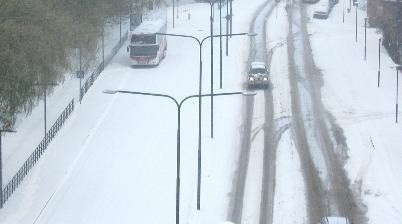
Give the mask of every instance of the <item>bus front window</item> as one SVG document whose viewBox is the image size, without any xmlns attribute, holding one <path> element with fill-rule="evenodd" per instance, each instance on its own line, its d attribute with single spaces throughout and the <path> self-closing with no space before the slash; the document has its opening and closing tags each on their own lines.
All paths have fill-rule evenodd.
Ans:
<svg viewBox="0 0 402 224">
<path fill-rule="evenodd" d="M 158 46 L 156 45 L 153 45 L 149 46 L 132 46 L 131 49 L 130 53 L 132 57 L 140 56 L 149 57 L 156 57 L 157 55 L 158 50 Z"/>
<path fill-rule="evenodd" d="M 156 35 L 133 35 L 131 39 L 131 43 L 134 44 L 156 44 Z"/>
</svg>

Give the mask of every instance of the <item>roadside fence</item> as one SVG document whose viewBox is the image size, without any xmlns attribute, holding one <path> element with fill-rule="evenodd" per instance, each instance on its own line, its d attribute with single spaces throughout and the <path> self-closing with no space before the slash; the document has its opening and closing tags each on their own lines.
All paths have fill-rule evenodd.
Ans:
<svg viewBox="0 0 402 224">
<path fill-rule="evenodd" d="M 52 126 L 48 131 L 45 136 L 40 143 L 29 157 L 24 163 L 23 165 L 6 186 L 2 191 L 2 196 L 1 206 L 5 203 L 15 191 L 21 183 L 25 177 L 38 161 L 47 148 L 49 144 L 54 138 L 74 109 L 74 99 L 72 99 L 68 105 L 61 114 Z"/>
</svg>

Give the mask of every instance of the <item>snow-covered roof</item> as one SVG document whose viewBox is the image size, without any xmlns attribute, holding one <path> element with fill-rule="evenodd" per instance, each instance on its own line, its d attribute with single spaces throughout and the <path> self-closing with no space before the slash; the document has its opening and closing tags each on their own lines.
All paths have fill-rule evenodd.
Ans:
<svg viewBox="0 0 402 224">
<path fill-rule="evenodd" d="M 382 0 L 386 3 L 397 3 L 401 4 L 402 2 L 402 1 L 398 0 Z"/>
<path fill-rule="evenodd" d="M 328 10 L 329 6 L 329 0 L 322 0 L 317 4 L 316 5 L 316 11 L 321 10 Z"/>
<path fill-rule="evenodd" d="M 322 223 L 327 224 L 349 224 L 348 219 L 344 217 L 325 217 L 322 219 Z"/>
<path fill-rule="evenodd" d="M 158 19 L 156 20 L 151 20 L 143 21 L 137 28 L 133 29 L 135 30 L 131 33 L 136 35 L 149 34 L 154 34 L 161 31 L 162 28 L 166 25 L 166 21 L 162 19 Z"/>
<path fill-rule="evenodd" d="M 265 63 L 263 62 L 252 62 L 251 65 L 252 68 L 264 68 L 265 70 Z"/>
</svg>

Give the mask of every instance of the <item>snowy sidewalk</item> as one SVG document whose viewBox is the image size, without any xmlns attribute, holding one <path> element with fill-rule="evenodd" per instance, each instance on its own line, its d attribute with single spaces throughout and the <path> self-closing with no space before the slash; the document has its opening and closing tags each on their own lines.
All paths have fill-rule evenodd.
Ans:
<svg viewBox="0 0 402 224">
<path fill-rule="evenodd" d="M 32 113 L 25 117 L 25 116 L 21 114 L 18 119 L 15 127 L 16 133 L 8 134 L 3 137 L 3 145 L 2 149 L 3 157 L 3 186 L 5 186 L 17 172 L 25 161 L 41 141 L 44 136 L 44 109 L 43 100 L 40 100 L 38 104 L 33 108 Z M 79 102 L 79 79 L 75 78 L 75 74 L 65 74 L 65 81 L 56 86 L 51 94 L 47 96 L 47 130 L 49 130 L 60 114 L 73 98 L 75 99 L 76 107 Z M 105 57 L 110 53 L 119 40 L 119 32 L 120 28 L 119 23 L 111 26 L 109 25 L 105 27 Z M 97 53 L 98 57 L 93 64 L 95 68 L 102 60 L 101 50 Z M 122 36 L 128 29 L 128 22 L 123 20 L 122 27 Z M 88 71 L 83 81 L 90 75 L 91 71 Z"/>
<path fill-rule="evenodd" d="M 349 1 L 341 0 L 334 8 L 328 20 L 311 19 L 309 26 L 315 60 L 324 75 L 323 98 L 325 106 L 334 115 L 336 120 L 343 130 L 347 141 L 349 160 L 345 166 L 354 188 L 361 191 L 364 204 L 368 206 L 368 216 L 370 224 L 384 223 L 397 224 L 402 220 L 402 193 L 401 189 L 402 183 L 402 151 L 401 124 L 395 124 L 396 73 L 391 60 L 382 46 L 381 49 L 381 81 L 380 88 L 377 88 L 378 54 L 378 39 L 382 37 L 375 28 L 367 28 L 367 60 L 364 62 L 364 23 L 365 11 L 358 10 L 358 41 L 355 43 L 355 10 L 353 6 L 351 13 L 345 15 L 345 24 L 342 23 L 343 9 L 349 6 Z M 310 15 L 312 15 L 315 5 L 309 8 Z"/>
</svg>

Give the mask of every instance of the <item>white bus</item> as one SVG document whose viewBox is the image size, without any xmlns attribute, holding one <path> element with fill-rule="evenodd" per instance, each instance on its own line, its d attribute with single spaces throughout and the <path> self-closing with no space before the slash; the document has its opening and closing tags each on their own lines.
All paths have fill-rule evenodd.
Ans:
<svg viewBox="0 0 402 224">
<path fill-rule="evenodd" d="M 160 19 L 156 20 L 144 21 L 130 33 L 130 44 L 127 48 L 133 63 L 133 65 L 159 65 L 160 61 L 166 56 L 167 45 L 166 36 L 162 35 L 156 35 L 156 33 L 166 33 L 167 26 L 165 20 Z"/>
</svg>

